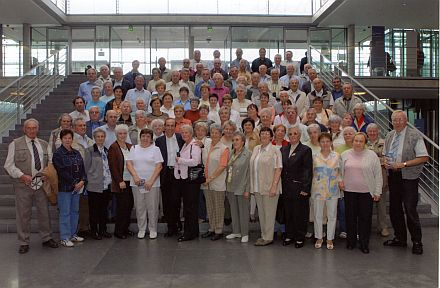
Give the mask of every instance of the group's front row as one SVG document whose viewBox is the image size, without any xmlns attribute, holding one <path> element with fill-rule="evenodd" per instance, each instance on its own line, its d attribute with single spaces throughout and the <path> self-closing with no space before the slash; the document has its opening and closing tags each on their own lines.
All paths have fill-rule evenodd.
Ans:
<svg viewBox="0 0 440 288">
<path fill-rule="evenodd" d="M 347 248 L 352 249 L 358 245 L 363 253 L 369 253 L 369 240 L 371 229 L 373 201 L 379 201 L 382 191 L 382 168 L 378 157 L 373 151 L 366 149 L 367 137 L 363 132 L 355 134 L 352 148 L 340 154 L 332 150 L 332 135 L 324 132 L 319 137 L 320 152 L 312 153 L 311 149 L 300 142 L 302 130 L 296 126 L 288 129 L 289 144 L 280 148 L 272 144 L 274 133 L 269 127 L 262 127 L 259 132 L 260 144 L 251 151 L 246 147 L 246 136 L 240 132 L 234 132 L 231 143 L 224 142 L 222 127 L 213 123 L 209 128 L 210 138 L 194 138 L 192 125 L 181 125 L 180 134 L 175 133 L 175 120 L 170 118 L 165 121 L 165 133 L 154 141 L 153 131 L 147 128 L 140 130 L 138 145 L 131 145 L 126 142 L 129 127 L 119 124 L 115 130 L 117 140 L 107 149 L 104 145 L 106 132 L 98 127 L 93 133 L 95 144 L 85 150 L 84 161 L 79 152 L 72 148 L 73 132 L 67 129 L 61 131 L 60 136 L 62 144 L 53 155 L 53 163 L 59 175 L 58 207 L 60 212 L 60 234 L 62 246 L 72 247 L 74 241 L 83 241 L 76 234 L 79 210 L 79 194 L 87 190 L 89 203 L 91 232 L 94 239 L 111 236 L 106 229 L 107 209 L 112 191 L 116 196 L 117 202 L 115 236 L 124 239 L 131 233 L 128 228 L 134 199 L 138 229 L 137 237 L 143 239 L 148 231 L 150 239 L 156 239 L 159 214 L 159 204 L 162 196 L 163 211 L 168 227 L 167 237 L 177 235 L 182 199 L 184 223 L 183 232 L 178 238 L 178 242 L 199 238 L 198 208 L 202 189 L 205 200 L 209 222 L 209 230 L 201 236 L 215 240 L 223 238 L 225 204 L 229 205 L 232 222 L 232 232 L 225 239 L 241 238 L 241 242 L 249 242 L 249 208 L 251 195 L 255 196 L 262 236 L 255 241 L 255 246 L 265 246 L 273 243 L 275 222 L 285 224 L 285 237 L 282 245 L 294 244 L 298 249 L 304 245 L 309 218 L 314 221 L 315 247 L 320 248 L 323 244 L 323 225 L 327 224 L 326 248 L 333 250 L 337 218 L 338 199 L 344 196 L 347 237 Z M 200 185 L 202 168 L 206 180 Z"/>
</svg>

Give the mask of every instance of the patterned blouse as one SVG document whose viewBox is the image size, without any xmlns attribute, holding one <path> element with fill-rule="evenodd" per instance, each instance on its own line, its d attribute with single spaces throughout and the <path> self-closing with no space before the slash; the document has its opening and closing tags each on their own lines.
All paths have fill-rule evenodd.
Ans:
<svg viewBox="0 0 440 288">
<path fill-rule="evenodd" d="M 341 174 L 341 159 L 339 154 L 333 151 L 332 150 L 326 159 L 321 153 L 313 154 L 313 178 L 312 182 L 311 195 L 312 199 L 321 200 L 330 200 L 340 198 L 340 191 L 338 186 L 338 182 L 342 181 Z"/>
</svg>

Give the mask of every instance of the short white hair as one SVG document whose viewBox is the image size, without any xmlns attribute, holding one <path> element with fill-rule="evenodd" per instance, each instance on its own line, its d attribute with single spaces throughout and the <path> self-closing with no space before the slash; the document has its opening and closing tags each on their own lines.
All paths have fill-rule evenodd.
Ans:
<svg viewBox="0 0 440 288">
<path fill-rule="evenodd" d="M 186 124 L 184 125 L 182 125 L 180 129 L 182 132 L 185 131 L 189 132 L 192 136 L 194 132 L 192 125 Z"/>
<path fill-rule="evenodd" d="M 307 129 L 308 134 L 311 134 L 314 129 L 319 130 L 317 131 L 321 132 L 320 126 L 318 124 L 314 123 L 312 124 L 310 124 L 307 128 Z"/>
<path fill-rule="evenodd" d="M 126 124 L 118 124 L 117 126 L 116 124 L 115 130 L 115 134 L 118 134 L 119 132 L 124 130 L 125 131 L 128 133 L 129 128 L 128 127 Z"/>
<path fill-rule="evenodd" d="M 368 125 L 366 129 L 367 132 L 372 129 L 378 129 L 379 131 L 379 126 L 375 123 L 372 123 L 368 124 Z"/>
</svg>

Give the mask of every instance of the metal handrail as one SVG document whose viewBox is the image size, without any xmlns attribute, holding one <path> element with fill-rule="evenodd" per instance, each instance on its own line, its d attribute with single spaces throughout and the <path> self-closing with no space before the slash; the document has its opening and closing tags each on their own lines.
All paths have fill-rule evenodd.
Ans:
<svg viewBox="0 0 440 288">
<path fill-rule="evenodd" d="M 0 90 L 0 100 L 2 104 L 0 112 L 0 132 L 1 136 L 6 136 L 15 125 L 20 123 L 26 116 L 26 114 L 62 81 L 66 75 L 68 68 L 68 56 L 69 50 L 67 45 L 53 52 L 51 56 L 38 64 L 23 75 L 19 77 Z"/>
</svg>

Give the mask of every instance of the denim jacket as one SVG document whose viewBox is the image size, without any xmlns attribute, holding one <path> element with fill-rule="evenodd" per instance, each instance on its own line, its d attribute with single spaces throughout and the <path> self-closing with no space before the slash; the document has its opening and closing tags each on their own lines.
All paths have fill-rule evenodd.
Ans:
<svg viewBox="0 0 440 288">
<path fill-rule="evenodd" d="M 81 181 L 87 182 L 87 177 L 85 171 L 84 162 L 78 150 L 73 149 L 70 151 L 66 149 L 62 144 L 56 151 L 53 156 L 52 162 L 57 172 L 58 176 L 58 187 L 60 192 L 71 192 L 74 190 L 74 186 Z"/>
</svg>

